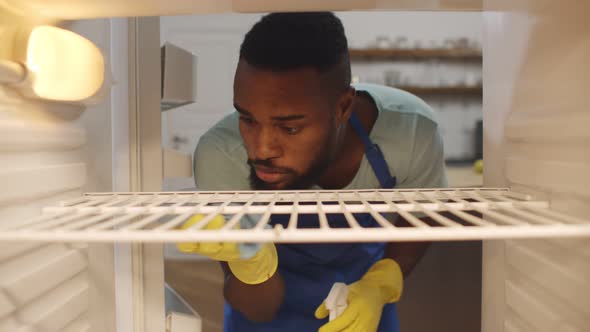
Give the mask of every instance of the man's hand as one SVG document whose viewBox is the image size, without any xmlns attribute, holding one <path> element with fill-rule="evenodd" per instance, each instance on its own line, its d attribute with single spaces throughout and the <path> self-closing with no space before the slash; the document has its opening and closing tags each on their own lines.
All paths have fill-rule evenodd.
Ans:
<svg viewBox="0 0 590 332">
<path fill-rule="evenodd" d="M 319 332 L 376 332 L 381 319 L 382 310 L 384 305 L 390 303 L 397 302 L 401 296 L 403 285 L 403 278 L 401 270 L 398 264 L 394 261 L 390 259 L 382 259 L 372 266 L 366 274 L 358 281 L 349 286 L 348 306 L 341 316 L 321 327 Z M 315 313 L 316 318 L 323 319 L 327 317 L 329 313 L 324 302 L 317 309 Z"/>
<path fill-rule="evenodd" d="M 252 285 L 263 283 L 272 277 L 276 271 L 278 266 L 278 260 L 275 246 L 271 243 L 265 244 L 260 246 L 258 252 L 253 255 L 244 255 L 236 243 L 218 242 L 213 242 L 209 243 L 180 243 L 176 246 L 181 252 L 198 254 L 206 256 L 218 261 L 227 262 L 230 269 L 234 276 L 244 283 Z M 223 216 L 219 215 L 213 218 L 204 228 L 206 230 L 214 230 L 222 228 L 225 224 L 225 220 Z M 187 229 L 199 222 L 205 217 L 202 215 L 195 215 L 182 225 L 180 229 Z"/>
<path fill-rule="evenodd" d="M 178 250 L 185 253 L 191 253 L 203 255 L 215 260 L 228 262 L 240 259 L 240 253 L 238 245 L 235 243 L 221 242 L 206 242 L 202 243 L 181 243 L 177 244 Z M 202 229 L 207 230 L 216 230 L 222 228 L 225 223 L 225 218 L 221 215 L 217 215 Z M 183 230 L 188 229 L 198 223 L 206 217 L 200 214 L 193 216 L 180 227 Z"/>
</svg>

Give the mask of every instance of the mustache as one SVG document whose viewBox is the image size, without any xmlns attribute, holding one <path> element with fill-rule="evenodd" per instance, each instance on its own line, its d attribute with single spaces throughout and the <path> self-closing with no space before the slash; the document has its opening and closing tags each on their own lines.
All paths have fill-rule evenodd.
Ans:
<svg viewBox="0 0 590 332">
<path fill-rule="evenodd" d="M 278 167 L 274 165 L 273 166 L 272 160 L 268 159 L 265 160 L 261 159 L 247 159 L 247 164 L 252 167 L 260 166 L 272 169 L 278 172 L 289 173 L 295 173 L 292 169 L 283 167 Z"/>
</svg>

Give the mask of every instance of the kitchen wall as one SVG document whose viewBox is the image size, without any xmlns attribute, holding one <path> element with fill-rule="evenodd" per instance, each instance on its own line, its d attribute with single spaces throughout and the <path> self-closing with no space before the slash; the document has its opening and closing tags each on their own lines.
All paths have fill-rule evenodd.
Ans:
<svg viewBox="0 0 590 332">
<path fill-rule="evenodd" d="M 161 42 L 169 41 L 192 51 L 198 57 L 196 90 L 198 102 L 163 114 L 163 139 L 165 146 L 177 149 L 186 153 L 192 153 L 199 137 L 213 124 L 232 109 L 232 88 L 233 76 L 243 35 L 261 15 L 255 14 L 225 14 L 176 17 L 162 17 Z M 417 40 L 424 48 L 443 45 L 447 39 L 468 38 L 477 48 L 481 43 L 481 14 L 468 12 L 457 13 L 447 12 L 344 12 L 338 14 L 344 23 L 351 48 L 370 47 L 380 35 L 393 40 L 404 35 L 412 48 Z M 481 97 L 447 96 L 436 96 L 425 99 L 438 112 L 445 143 L 446 158 L 455 160 L 468 159 L 473 155 L 473 137 L 476 121 L 481 119 Z M 401 69 L 412 85 L 456 84 L 464 81 L 468 75 L 471 80 L 481 80 L 481 64 L 475 63 L 425 61 L 392 64 L 387 62 L 353 63 L 353 74 L 362 81 L 384 83 L 383 72 L 392 69 Z M 191 183 L 175 180 L 178 185 Z"/>
<path fill-rule="evenodd" d="M 377 38 L 384 40 L 385 45 L 394 44 L 401 38 L 407 39 L 397 47 L 428 49 L 444 47 L 446 43 L 463 38 L 467 39 L 470 47 L 481 48 L 482 19 L 480 13 L 424 12 L 403 13 L 381 12 L 363 12 L 359 13 L 339 13 L 345 26 L 350 48 L 363 48 L 378 47 Z M 437 59 L 424 59 L 413 61 L 352 61 L 352 73 L 361 81 L 382 84 L 386 84 L 385 73 L 398 70 L 402 74 L 399 85 L 432 87 L 437 86 L 481 84 L 482 70 L 481 61 L 452 61 Z M 475 126 L 476 121 L 482 119 L 481 104 L 481 96 L 461 94 L 420 95 L 438 114 L 445 146 L 445 157 L 449 160 L 460 161 L 473 159 Z"/>
</svg>

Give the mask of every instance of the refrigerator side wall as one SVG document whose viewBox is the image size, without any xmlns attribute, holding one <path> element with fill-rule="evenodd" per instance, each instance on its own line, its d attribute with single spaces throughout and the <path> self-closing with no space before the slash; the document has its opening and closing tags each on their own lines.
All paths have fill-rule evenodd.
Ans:
<svg viewBox="0 0 590 332">
<path fill-rule="evenodd" d="M 112 191 L 116 186 L 120 190 L 128 190 L 128 167 L 113 167 L 121 163 L 121 158 L 113 155 L 124 152 L 112 144 L 121 134 L 112 125 L 126 109 L 121 106 L 120 99 L 111 98 L 126 82 L 119 77 L 113 77 L 121 83 L 112 87 L 109 64 L 117 58 L 117 51 L 112 49 L 111 37 L 114 32 L 111 20 L 70 22 L 66 27 L 88 38 L 101 49 L 107 64 L 107 79 L 101 93 L 104 100 L 97 106 L 87 108 L 25 99 L 5 85 L 0 87 L 0 227 L 16 227 L 31 218 L 38 216 L 42 207 L 91 191 Z M 1 243 L 0 248 L 0 331 L 89 331 L 93 322 L 98 322 L 102 331 L 115 331 L 114 298 L 114 275 L 112 246 L 92 246 L 67 244 Z"/>
<path fill-rule="evenodd" d="M 485 186 L 508 186 L 514 190 L 531 194 L 549 201 L 552 209 L 587 218 L 590 213 L 590 132 L 587 127 L 590 122 L 590 100 L 586 97 L 590 80 L 590 25 L 584 15 L 590 11 L 590 3 L 575 1 L 487 1 L 484 16 L 484 126 Z M 590 300 L 582 294 L 588 294 L 587 278 L 590 274 L 590 243 L 582 240 L 489 241 L 484 246 L 483 287 L 483 331 L 584 331 L 590 324 Z"/>
</svg>

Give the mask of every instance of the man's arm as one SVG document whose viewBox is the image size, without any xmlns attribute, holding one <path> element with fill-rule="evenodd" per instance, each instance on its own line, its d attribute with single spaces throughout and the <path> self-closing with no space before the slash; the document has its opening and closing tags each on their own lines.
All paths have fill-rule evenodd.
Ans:
<svg viewBox="0 0 590 332">
<path fill-rule="evenodd" d="M 391 242 L 386 245 L 384 257 L 393 259 L 399 264 L 405 280 L 410 274 L 414 268 L 426 252 L 431 242 L 401 242 L 399 243 Z"/>
<path fill-rule="evenodd" d="M 444 161 L 444 152 L 442 140 L 438 126 L 434 123 L 426 122 L 417 128 L 421 138 L 415 142 L 411 164 L 410 168 L 412 171 L 407 180 L 402 184 L 404 188 L 439 188 L 448 186 L 446 177 Z M 431 244 L 430 242 L 392 242 L 387 244 L 385 251 L 385 257 L 395 260 L 400 266 L 402 270 L 404 278 L 407 278 L 424 255 Z M 411 226 L 404 218 L 398 218 L 395 222 L 395 226 L 404 227 Z M 423 216 L 419 219 L 430 225 L 438 224 L 431 218 Z"/>
<path fill-rule="evenodd" d="M 232 274 L 226 262 L 220 262 L 225 275 L 224 292 L 224 296 L 227 302 L 236 310 L 237 310 L 250 320 L 256 322 L 265 322 L 272 321 L 275 317 L 282 304 L 284 296 L 284 280 L 278 271 L 269 279 L 261 284 L 253 285 L 249 285 L 242 282 Z"/>
<path fill-rule="evenodd" d="M 409 276 L 415 267 L 422 258 L 430 246 L 431 242 L 388 242 L 385 248 L 384 258 L 391 258 L 399 264 L 405 280 Z M 412 226 L 402 218 L 399 218 L 394 224 L 399 227 Z M 429 224 L 432 222 L 431 218 L 425 217 L 427 218 L 419 218 Z"/>
<path fill-rule="evenodd" d="M 269 279 L 259 284 L 253 285 L 247 284 L 241 281 L 233 275 L 226 262 L 220 262 L 225 275 L 224 286 L 224 298 L 233 308 L 241 313 L 248 319 L 255 322 L 264 322 L 272 320 L 276 315 L 283 301 L 284 293 L 284 282 L 278 271 Z M 195 183 L 198 190 L 236 190 L 248 185 L 247 179 L 242 179 L 240 167 L 232 158 L 225 153 L 216 142 L 216 137 L 205 137 L 200 140 L 194 155 L 194 169 Z"/>
</svg>

